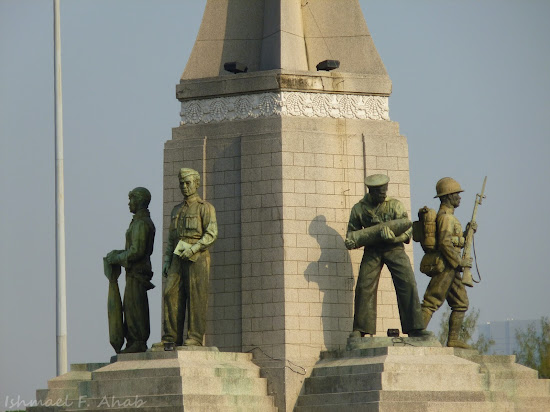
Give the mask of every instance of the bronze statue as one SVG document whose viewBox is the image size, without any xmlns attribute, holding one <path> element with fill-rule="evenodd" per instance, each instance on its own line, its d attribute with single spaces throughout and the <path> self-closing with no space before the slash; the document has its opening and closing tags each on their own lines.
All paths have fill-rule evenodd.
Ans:
<svg viewBox="0 0 550 412">
<path fill-rule="evenodd" d="M 147 291 L 155 287 L 150 281 L 153 275 L 150 258 L 153 250 L 155 227 L 151 219 L 148 208 L 151 198 L 151 194 L 146 188 L 138 187 L 129 192 L 129 209 L 134 216 L 126 233 L 126 244 L 124 250 L 113 250 L 104 258 L 106 274 L 110 281 L 109 306 L 110 336 L 112 345 L 118 353 L 123 341 L 122 337 L 126 338 L 126 348 L 120 353 L 146 352 L 150 329 L 149 306 L 148 302 Z M 124 266 L 126 273 L 126 284 L 122 308 L 124 319 L 121 330 L 120 325 L 120 297 L 116 298 L 118 284 L 114 287 L 120 273 L 120 266 Z"/>
<path fill-rule="evenodd" d="M 200 177 L 197 171 L 187 168 L 182 168 L 179 173 L 179 186 L 185 200 L 173 208 L 167 243 L 164 255 L 163 276 L 167 277 L 164 293 L 164 316 L 162 341 L 154 346 L 162 346 L 166 343 L 174 343 L 179 346 L 183 344 L 187 346 L 202 346 L 206 327 L 206 317 L 209 286 L 210 262 L 210 254 L 208 249 L 218 237 L 218 231 L 215 210 L 211 204 L 201 199 L 197 192 L 200 185 Z M 183 329 L 187 309 L 188 330 L 187 338 L 183 341 Z"/>
<path fill-rule="evenodd" d="M 472 266 L 472 259 L 468 257 L 463 258 L 460 253 L 465 244 L 466 232 L 476 231 L 477 225 L 474 221 L 469 224 L 466 231 L 462 232 L 462 227 L 459 221 L 454 215 L 454 211 L 460 204 L 462 188 L 457 181 L 449 177 L 444 177 L 437 182 L 436 187 L 437 194 L 435 197 L 440 199 L 440 207 L 435 218 L 435 238 L 433 242 L 428 242 L 429 246 L 422 244 L 426 253 L 421 263 L 421 271 L 432 277 L 423 298 L 422 311 L 425 328 L 427 326 L 433 314 L 446 300 L 451 308 L 447 346 L 451 347 L 470 348 L 467 344 L 459 339 L 459 332 L 469 305 L 469 301 L 461 275 L 463 270 Z M 420 210 L 427 212 L 426 207 Z"/>
<path fill-rule="evenodd" d="M 389 176 L 378 174 L 366 177 L 365 183 L 368 188 L 368 194 L 352 208 L 349 220 L 345 244 L 348 249 L 358 248 L 362 244 L 366 244 L 359 272 L 355 294 L 355 306 L 353 328 L 350 337 L 359 337 L 368 334 L 372 336 L 376 333 L 377 303 L 377 291 L 380 274 L 384 264 L 389 268 L 397 295 L 402 331 L 410 337 L 429 337 L 433 335 L 424 329 L 416 283 L 410 261 L 404 249 L 404 242 L 409 243 L 411 235 L 411 224 L 403 204 L 398 200 L 386 197 L 388 188 Z M 377 236 L 369 235 L 368 239 L 360 233 L 369 233 L 375 231 Z M 366 239 L 361 244 L 358 239 Z"/>
</svg>

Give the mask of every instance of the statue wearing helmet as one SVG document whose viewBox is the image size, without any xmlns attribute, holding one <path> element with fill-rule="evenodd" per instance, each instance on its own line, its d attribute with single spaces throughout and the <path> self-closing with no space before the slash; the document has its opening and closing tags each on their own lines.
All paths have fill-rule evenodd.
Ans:
<svg viewBox="0 0 550 412">
<path fill-rule="evenodd" d="M 451 347 L 470 348 L 467 344 L 459 339 L 458 334 L 462 325 L 469 303 L 465 287 L 462 281 L 461 272 L 464 267 L 472 267 L 471 259 L 463 259 L 460 254 L 465 242 L 465 234 L 459 221 L 454 215 L 454 211 L 460 204 L 461 198 L 459 194 L 463 191 L 459 183 L 450 177 L 445 177 L 437 181 L 435 198 L 439 198 L 441 203 L 436 220 L 436 248 L 435 253 L 441 262 L 441 269 L 429 274 L 432 277 L 424 295 L 424 299 L 421 305 L 425 328 L 427 326 L 433 314 L 446 299 L 452 310 L 449 321 L 449 332 L 447 346 Z"/>
</svg>

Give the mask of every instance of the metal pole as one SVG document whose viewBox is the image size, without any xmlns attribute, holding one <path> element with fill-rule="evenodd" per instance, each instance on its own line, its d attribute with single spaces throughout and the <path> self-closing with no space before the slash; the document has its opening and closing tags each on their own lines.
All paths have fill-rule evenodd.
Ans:
<svg viewBox="0 0 550 412">
<path fill-rule="evenodd" d="M 61 51 L 60 38 L 60 19 L 59 0 L 54 0 L 54 66 L 55 78 L 54 82 L 55 94 L 55 176 L 56 198 L 55 202 L 56 210 L 56 315 L 57 357 L 57 376 L 67 373 L 67 332 L 66 309 L 66 284 L 65 261 L 65 236 L 64 213 L 64 182 L 63 159 L 63 135 L 62 102 Z"/>
<path fill-rule="evenodd" d="M 203 196 L 203 200 L 206 200 L 206 152 L 207 136 L 204 136 L 203 145 L 203 159 L 202 176 Z"/>
</svg>

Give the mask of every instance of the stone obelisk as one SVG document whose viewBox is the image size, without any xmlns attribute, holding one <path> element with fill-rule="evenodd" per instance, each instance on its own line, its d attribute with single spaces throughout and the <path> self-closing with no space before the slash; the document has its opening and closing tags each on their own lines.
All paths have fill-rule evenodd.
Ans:
<svg viewBox="0 0 550 412">
<path fill-rule="evenodd" d="M 322 350 L 342 348 L 352 327 L 354 286 L 362 251 L 346 251 L 343 241 L 351 207 L 365 194 L 364 176 L 379 172 L 390 176 L 389 195 L 402 201 L 410 209 L 408 146 L 396 123 L 389 120 L 388 104 L 392 84 L 370 35 L 357 0 L 208 0 L 196 42 L 177 88 L 176 97 L 181 103 L 181 125 L 173 129 L 172 139 L 165 143 L 164 172 L 164 233 L 166 237 L 171 209 L 181 198 L 176 171 L 185 166 L 204 172 L 205 198 L 216 207 L 220 234 L 212 253 L 212 269 L 206 344 L 224 351 L 253 351 L 281 411 L 292 409 L 308 373 Z M 389 274 L 384 269 L 378 291 L 378 334 L 400 326 L 395 295 Z M 339 70 L 317 72 L 316 65 L 326 60 L 340 60 Z M 226 62 L 239 62 L 248 67 L 247 72 L 234 74 L 223 70 Z"/>
</svg>

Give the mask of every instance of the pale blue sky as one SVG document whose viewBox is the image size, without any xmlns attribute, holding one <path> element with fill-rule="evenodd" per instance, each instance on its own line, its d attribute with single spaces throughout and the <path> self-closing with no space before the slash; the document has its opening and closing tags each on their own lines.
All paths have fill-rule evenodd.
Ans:
<svg viewBox="0 0 550 412">
<path fill-rule="evenodd" d="M 536 319 L 550 313 L 550 278 L 547 267 L 550 197 L 548 191 L 550 144 L 550 2 L 544 0 L 360 1 L 367 23 L 394 85 L 389 114 L 409 141 L 413 217 L 422 205 L 438 206 L 433 198 L 435 181 L 446 174 L 456 177 L 466 190 L 457 216 L 466 223 L 484 175 L 488 175 L 487 198 L 479 212 L 479 231 L 475 241 L 484 282 L 469 291 L 471 306 L 481 309 L 481 320 Z M 161 231 L 163 145 L 179 122 L 179 104 L 175 98 L 175 87 L 184 68 L 198 30 L 205 0 L 61 0 L 65 165 L 69 363 L 107 361 L 112 354 L 107 335 L 106 314 L 106 284 L 100 259 L 107 251 L 123 246 L 124 233 L 131 218 L 127 205 L 127 192 L 135 186 L 147 186 L 152 193 L 151 215 Z M 52 0 L 0 0 L 0 211 L 0 259 L 2 263 L 0 295 L 0 411 L 7 397 L 34 400 L 34 389 L 46 387 L 47 380 L 55 375 L 55 315 L 53 62 Z M 152 329 L 151 343 L 160 339 L 160 286 L 150 293 Z M 429 280 L 416 270 L 421 295 Z M 159 241 L 152 262 L 160 273 Z M 420 248 L 416 244 L 416 268 L 420 259 Z"/>
</svg>

